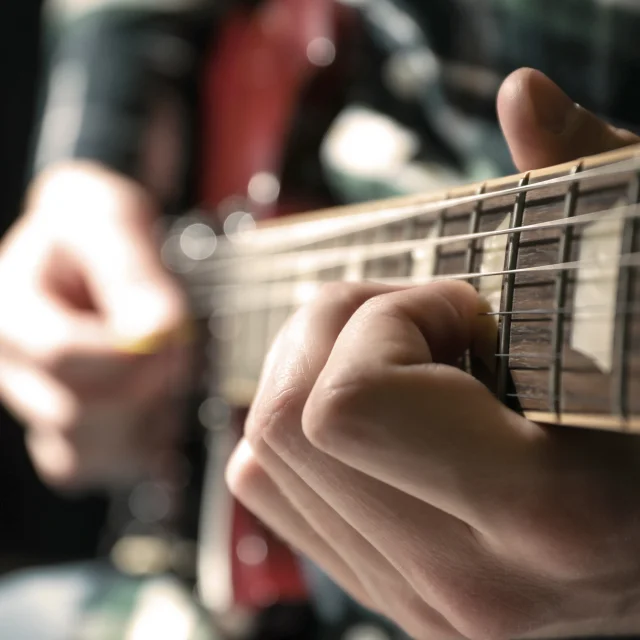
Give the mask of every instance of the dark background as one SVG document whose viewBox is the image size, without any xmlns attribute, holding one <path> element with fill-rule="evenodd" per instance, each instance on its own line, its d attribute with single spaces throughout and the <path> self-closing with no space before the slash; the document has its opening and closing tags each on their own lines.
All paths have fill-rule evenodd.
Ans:
<svg viewBox="0 0 640 640">
<path fill-rule="evenodd" d="M 38 480 L 31 466 L 23 444 L 22 430 L 0 406 L 0 573 L 19 566 L 70 560 L 94 554 L 104 514 L 105 504 L 99 499 L 64 500 L 46 489 Z M 0 234 L 4 233 L 20 211 L 25 185 L 28 180 L 31 131 L 38 104 L 37 83 L 41 53 L 40 12 L 41 0 L 6 0 L 0 3 Z M 0 299 L 0 314 L 6 302 Z"/>
</svg>

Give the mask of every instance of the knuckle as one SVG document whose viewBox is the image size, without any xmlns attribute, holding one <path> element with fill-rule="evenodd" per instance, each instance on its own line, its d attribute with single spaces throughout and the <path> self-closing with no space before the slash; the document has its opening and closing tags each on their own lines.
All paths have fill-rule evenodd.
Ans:
<svg viewBox="0 0 640 640">
<path fill-rule="evenodd" d="M 363 303 L 358 311 L 358 318 L 363 323 L 368 323 L 372 318 L 376 318 L 382 316 L 393 316 L 397 314 L 400 309 L 395 296 L 391 295 L 383 295 L 370 298 Z"/>
<path fill-rule="evenodd" d="M 249 414 L 245 426 L 245 434 L 250 444 L 258 451 L 267 441 L 276 442 L 285 437 L 292 428 L 300 429 L 301 417 L 308 395 L 309 384 L 304 355 L 299 343 L 307 333 L 307 318 L 301 309 L 289 322 L 277 339 L 266 359 L 257 396 Z M 286 357 L 282 357 L 284 348 L 288 351 Z"/>
<path fill-rule="evenodd" d="M 302 413 L 302 430 L 308 441 L 318 449 L 330 452 L 360 438 L 360 424 L 364 418 L 364 413 L 373 393 L 375 393 L 375 381 L 362 372 L 351 370 L 347 373 L 341 373 L 315 387 Z"/>
<path fill-rule="evenodd" d="M 240 463 L 236 462 L 228 466 L 225 476 L 228 487 L 232 494 L 241 501 L 245 501 L 264 486 L 266 482 L 270 481 L 268 476 L 257 460 L 252 456 L 245 456 Z"/>
<path fill-rule="evenodd" d="M 352 283 L 338 282 L 327 282 L 321 286 L 316 299 L 319 304 L 325 305 L 329 304 L 341 307 L 357 306 L 360 298 L 358 287 Z"/>
<path fill-rule="evenodd" d="M 373 294 L 372 290 L 357 283 L 335 282 L 323 283 L 318 293 L 309 307 L 311 313 L 319 313 L 326 315 L 329 309 L 334 317 L 340 317 L 345 322 L 355 313 L 359 310 L 361 306 L 367 304 Z"/>
<path fill-rule="evenodd" d="M 299 428 L 300 418 L 304 406 L 305 396 L 295 384 L 293 380 L 270 393 L 268 397 L 259 398 L 252 408 L 245 426 L 245 434 L 249 443 L 257 451 L 270 443 L 277 443 L 285 440 L 292 429 Z"/>
</svg>

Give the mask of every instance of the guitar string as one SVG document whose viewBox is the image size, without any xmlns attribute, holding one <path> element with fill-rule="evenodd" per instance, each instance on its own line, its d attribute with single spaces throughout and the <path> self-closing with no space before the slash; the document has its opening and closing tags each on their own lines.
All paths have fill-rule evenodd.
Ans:
<svg viewBox="0 0 640 640">
<path fill-rule="evenodd" d="M 320 279 L 294 282 L 276 281 L 267 286 L 263 283 L 250 286 L 235 283 L 231 284 L 212 286 L 206 283 L 192 283 L 189 287 L 194 301 L 209 301 L 214 304 L 220 302 L 221 297 L 226 296 L 236 299 L 242 294 L 243 303 L 251 308 L 258 303 L 261 292 L 264 297 L 273 299 L 274 295 L 273 287 L 280 287 L 284 299 L 295 298 L 296 294 L 301 298 L 312 298 L 323 283 Z M 506 270 L 453 274 L 445 274 L 428 277 L 415 278 L 409 277 L 387 278 L 377 278 L 364 281 L 387 285 L 405 287 L 417 286 L 441 281 L 477 279 L 513 275 L 563 271 L 575 271 L 585 268 L 603 268 L 604 258 L 593 260 L 580 260 L 566 263 L 542 265 Z M 640 267 L 640 252 L 616 256 L 611 256 L 611 260 L 618 259 L 618 268 Z M 259 308 L 269 308 L 274 305 L 268 304 L 259 304 Z M 222 307 L 226 306 L 223 298 Z"/>
<path fill-rule="evenodd" d="M 510 360 L 509 368 L 513 371 L 549 371 L 555 359 L 553 354 L 535 354 L 524 352 L 513 351 L 509 353 L 493 352 L 492 357 Z M 253 348 L 251 353 L 245 355 L 248 362 L 254 363 L 259 362 L 257 367 L 252 366 L 250 371 L 244 376 L 245 382 L 257 382 L 260 366 L 272 340 L 268 338 L 257 349 Z M 565 402 L 579 402 L 583 400 L 593 403 L 594 397 L 592 393 L 585 394 L 565 389 L 562 397 Z M 541 395 L 513 395 L 524 401 L 528 400 L 545 403 L 545 411 L 549 393 L 545 390 Z M 562 368 L 564 373 L 592 373 L 596 370 L 593 365 L 587 369 L 583 366 L 569 365 Z M 602 309 L 610 310 L 604 305 L 593 304 L 562 311 L 574 313 L 581 310 L 586 312 Z M 521 313 L 525 315 L 538 311 L 551 314 L 556 312 L 552 309 L 542 309 L 538 310 L 525 310 L 508 312 L 512 314 Z M 480 316 L 501 316 L 507 314 L 500 312 L 482 312 Z M 607 387 L 600 396 L 605 399 L 610 396 L 611 392 Z M 626 308 L 626 313 L 634 313 L 638 311 L 640 307 Z M 587 317 L 597 318 L 599 314 L 587 313 Z M 613 414 L 602 412 L 603 417 L 609 416 Z M 611 320 L 611 313 L 607 313 L 606 317 Z M 232 340 L 234 336 L 227 336 L 227 340 Z M 568 414 L 572 411 L 566 410 L 562 412 Z M 229 380 L 233 383 L 234 378 L 230 376 Z M 529 407 L 525 410 L 534 410 Z"/>
<path fill-rule="evenodd" d="M 566 315 L 571 317 L 566 320 L 576 319 L 595 320 L 611 318 L 611 307 L 607 305 L 594 305 L 582 307 L 558 309 L 525 309 L 506 312 L 479 312 L 478 317 L 492 317 L 501 318 L 507 316 L 513 317 L 515 322 L 548 322 L 556 315 Z M 212 317 L 218 318 L 232 316 L 239 313 L 257 312 L 278 309 L 297 305 L 282 302 L 282 304 L 262 305 L 257 305 L 253 307 L 233 307 L 227 306 L 219 311 L 213 312 L 203 309 L 201 319 Z M 640 305 L 635 305 L 625 311 L 614 309 L 615 318 L 624 315 L 632 316 L 640 315 Z"/>
<path fill-rule="evenodd" d="M 624 420 L 622 417 L 610 412 L 605 412 L 600 409 L 596 410 L 585 408 L 584 402 L 593 407 L 595 402 L 604 402 L 608 403 L 611 395 L 611 390 L 606 386 L 602 388 L 602 393 L 598 395 L 564 388 L 562 392 L 562 399 L 566 402 L 573 402 L 581 404 L 581 408 L 566 409 L 560 412 L 565 415 L 590 413 L 605 418 L 615 417 Z M 507 397 L 522 400 L 540 401 L 545 408 L 523 407 L 524 412 L 540 410 L 550 413 L 557 413 L 548 409 L 549 395 L 546 389 L 538 395 L 531 393 L 506 393 Z M 516 372 L 525 372 L 529 371 L 542 372 L 548 371 L 551 365 L 551 361 L 548 366 L 541 367 L 509 365 L 510 370 Z M 243 386 L 249 385 L 254 388 L 258 383 L 259 371 L 253 371 L 242 378 Z M 581 369 L 569 367 L 563 369 L 563 373 L 593 373 L 597 370 L 593 366 L 589 369 Z M 517 359 L 518 355 L 493 354 L 498 357 Z M 233 386 L 238 379 L 228 378 L 228 386 Z M 640 414 L 635 414 L 635 417 L 640 417 Z M 601 370 L 602 375 L 607 375 Z"/>
<path fill-rule="evenodd" d="M 254 282 L 276 277 L 284 277 L 323 270 L 336 267 L 343 267 L 355 261 L 362 262 L 400 256 L 407 253 L 421 252 L 425 256 L 439 247 L 454 244 L 475 242 L 492 238 L 540 231 L 561 229 L 583 225 L 607 219 L 612 221 L 635 219 L 640 217 L 640 205 L 633 204 L 581 214 L 568 218 L 564 218 L 503 229 L 432 238 L 396 241 L 375 244 L 314 250 L 285 254 L 274 254 L 267 257 L 225 259 L 216 261 L 214 256 L 200 262 L 193 262 L 192 277 L 202 276 L 211 271 L 215 272 L 215 278 L 219 280 L 229 271 L 235 276 Z"/>
<path fill-rule="evenodd" d="M 228 250 L 231 254 L 244 251 L 250 251 L 255 255 L 263 252 L 272 253 L 279 245 L 279 250 L 289 249 L 307 244 L 337 237 L 345 234 L 386 225 L 425 215 L 466 205 L 471 205 L 489 200 L 514 196 L 552 187 L 586 182 L 590 180 L 620 174 L 631 173 L 640 169 L 640 155 L 635 155 L 629 159 L 620 161 L 574 174 L 569 174 L 521 186 L 506 188 L 493 192 L 477 193 L 445 200 L 420 202 L 374 210 L 376 203 L 364 203 L 355 207 L 330 209 L 318 213 L 324 213 L 328 216 L 320 219 L 292 222 L 256 228 L 220 237 L 218 250 L 221 254 Z M 366 211 L 343 216 L 329 214 L 333 211 L 337 214 L 341 211 L 355 210 L 367 207 Z"/>
<path fill-rule="evenodd" d="M 541 265 L 541 268 L 533 268 L 533 270 L 554 270 L 578 268 L 584 267 L 586 263 L 568 263 L 560 265 Z M 467 279 L 492 275 L 505 275 L 511 272 L 495 272 L 486 274 L 459 274 L 458 277 Z M 504 358 L 508 357 L 513 359 L 522 361 L 527 359 L 527 354 L 518 354 L 518 352 L 509 354 L 495 354 L 496 357 Z M 513 315 L 530 315 L 533 313 L 541 313 L 549 311 L 540 309 L 538 310 L 516 310 L 509 313 Z M 620 266 L 635 266 L 635 261 L 631 259 L 636 257 L 635 254 L 622 257 Z M 523 227 L 505 230 L 503 234 L 524 233 Z M 467 234 L 467 238 L 458 238 L 457 240 L 446 238 L 442 239 L 443 243 L 460 241 L 464 239 L 473 239 L 473 235 Z M 548 393 L 532 399 L 545 402 L 548 400 Z M 602 219 L 604 212 L 597 212 L 592 218 Z M 632 209 L 630 209 L 625 217 L 636 217 Z M 550 362 L 553 358 L 538 358 L 544 362 Z M 547 226 L 560 226 L 554 220 Z M 635 309 L 626 309 L 627 313 L 635 313 Z M 512 272 L 519 273 L 526 270 L 519 269 Z M 413 286 L 417 283 L 413 281 L 406 283 Z M 586 223 L 586 219 L 573 224 Z M 560 310 L 550 310 L 553 313 L 558 313 Z M 492 314 L 485 315 L 507 315 L 498 313 Z M 498 194 L 492 194 L 492 197 L 498 197 Z M 590 309 L 595 311 L 595 304 Z M 575 309 L 571 311 L 574 313 L 579 310 Z M 612 219 L 613 216 L 609 211 L 609 215 Z M 576 395 L 569 393 L 570 397 Z M 520 399 L 525 399 L 521 394 Z M 424 248 L 424 241 L 421 243 Z M 441 205 L 438 210 L 442 209 Z M 443 279 L 447 279 L 446 275 Z"/>
</svg>

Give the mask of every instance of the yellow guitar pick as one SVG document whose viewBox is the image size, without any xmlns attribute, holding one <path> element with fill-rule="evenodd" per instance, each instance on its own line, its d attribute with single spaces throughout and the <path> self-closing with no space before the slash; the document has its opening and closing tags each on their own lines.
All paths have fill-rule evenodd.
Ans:
<svg viewBox="0 0 640 640">
<path fill-rule="evenodd" d="M 138 338 L 132 339 L 121 339 L 116 342 L 116 349 L 121 352 L 133 355 L 152 355 L 158 353 L 165 348 L 171 346 L 185 345 L 191 343 L 195 338 L 196 334 L 195 325 L 191 320 L 187 320 L 174 330 L 161 332 Z"/>
</svg>

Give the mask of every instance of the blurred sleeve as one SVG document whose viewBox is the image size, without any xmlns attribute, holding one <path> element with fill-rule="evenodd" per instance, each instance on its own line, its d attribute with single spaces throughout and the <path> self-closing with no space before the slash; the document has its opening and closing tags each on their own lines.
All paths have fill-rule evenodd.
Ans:
<svg viewBox="0 0 640 640">
<path fill-rule="evenodd" d="M 82 159 L 95 161 L 146 183 L 155 181 L 160 189 L 167 189 L 167 181 L 179 182 L 184 169 L 189 126 L 195 110 L 189 106 L 190 92 L 195 85 L 204 46 L 221 3 L 217 0 L 51 0 L 45 8 L 44 17 L 48 36 L 46 69 L 43 80 L 41 117 L 36 140 L 34 169 L 37 173 L 51 164 L 68 159 Z"/>
</svg>

